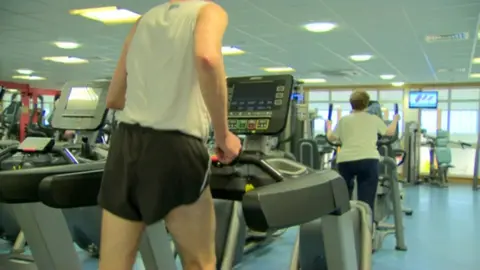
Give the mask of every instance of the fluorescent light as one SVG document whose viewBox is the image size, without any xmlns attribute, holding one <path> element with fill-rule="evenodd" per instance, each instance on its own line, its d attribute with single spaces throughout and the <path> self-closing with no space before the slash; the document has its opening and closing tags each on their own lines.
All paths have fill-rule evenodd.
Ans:
<svg viewBox="0 0 480 270">
<path fill-rule="evenodd" d="M 470 76 L 470 78 L 480 78 L 480 73 L 471 73 Z"/>
<path fill-rule="evenodd" d="M 352 55 L 349 57 L 352 61 L 361 62 L 368 61 L 372 59 L 373 57 L 373 55 L 367 54 L 361 54 L 357 55 Z"/>
<path fill-rule="evenodd" d="M 380 78 L 384 80 L 390 80 L 395 78 L 396 76 L 397 75 L 389 74 L 382 74 L 384 75 L 380 75 Z"/>
<path fill-rule="evenodd" d="M 73 42 L 54 42 L 53 44 L 59 48 L 64 49 L 76 49 L 80 47 L 80 44 Z"/>
<path fill-rule="evenodd" d="M 400 87 L 404 85 L 406 83 L 402 82 L 394 82 L 393 81 L 392 86 L 396 87 Z"/>
<path fill-rule="evenodd" d="M 230 55 L 240 55 L 245 53 L 246 52 L 238 48 L 229 46 L 223 46 L 222 49 L 222 54 L 227 56 Z"/>
<path fill-rule="evenodd" d="M 478 58 L 474 58 L 472 62 L 474 63 L 472 64 L 480 64 L 480 57 L 476 57 Z"/>
<path fill-rule="evenodd" d="M 38 76 L 24 75 L 16 75 L 12 76 L 13 79 L 30 80 L 46 80 L 46 78 Z"/>
<path fill-rule="evenodd" d="M 334 23 L 328 22 L 318 22 L 314 23 L 309 23 L 303 26 L 308 31 L 318 33 L 328 32 L 336 28 L 338 26 Z"/>
<path fill-rule="evenodd" d="M 94 82 L 110 82 L 111 80 L 110 79 L 102 78 L 100 79 L 95 79 Z"/>
<path fill-rule="evenodd" d="M 291 72 L 296 71 L 293 68 L 289 67 L 271 67 L 267 68 L 263 68 L 264 71 L 269 72 L 275 73 L 276 72 Z"/>
<path fill-rule="evenodd" d="M 326 81 L 326 79 L 320 78 L 309 78 L 305 79 L 300 79 L 298 80 L 306 84 L 323 83 L 327 82 Z"/>
<path fill-rule="evenodd" d="M 17 69 L 16 72 L 23 75 L 31 75 L 33 72 L 33 70 L 27 69 Z"/>
<path fill-rule="evenodd" d="M 50 61 L 59 63 L 68 64 L 79 64 L 88 63 L 88 60 L 80 58 L 67 56 L 57 56 L 53 57 L 43 57 L 42 59 L 46 61 Z"/>
<path fill-rule="evenodd" d="M 110 7 L 91 8 L 85 9 L 71 10 L 70 13 L 72 15 L 77 15 L 82 16 L 88 19 L 99 21 L 105 24 L 113 24 L 130 23 L 134 23 L 142 16 L 126 9 L 119 8 L 115 6 L 108 6 Z"/>
</svg>

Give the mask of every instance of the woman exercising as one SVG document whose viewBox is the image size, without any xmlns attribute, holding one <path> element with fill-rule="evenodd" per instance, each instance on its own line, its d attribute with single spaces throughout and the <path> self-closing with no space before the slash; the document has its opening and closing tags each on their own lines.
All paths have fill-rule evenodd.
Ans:
<svg viewBox="0 0 480 270">
<path fill-rule="evenodd" d="M 209 1 L 191 0 L 177 0 L 157 6 L 145 13 L 132 29 L 127 37 L 108 91 L 107 102 L 108 108 L 117 110 L 118 128 L 112 138 L 99 197 L 99 204 L 103 209 L 99 270 L 131 270 L 136 257 L 140 239 L 145 227 L 164 220 L 176 244 L 184 270 L 212 270 L 216 269 L 215 246 L 215 218 L 212 198 L 208 184 L 210 158 L 205 144 L 209 134 L 210 118 L 213 126 L 217 155 L 222 163 L 229 163 L 240 154 L 241 144 L 239 138 L 228 130 L 227 119 L 227 90 L 225 69 L 221 50 L 223 37 L 227 26 L 227 14 L 221 7 Z"/>
<path fill-rule="evenodd" d="M 342 144 L 341 151 L 338 152 L 337 157 L 338 169 L 339 173 L 346 181 L 349 193 L 351 199 L 354 188 L 354 179 L 356 176 L 357 182 L 357 194 L 358 200 L 366 202 L 374 212 L 374 206 L 379 178 L 379 153 L 377 147 L 378 134 L 390 136 L 394 136 L 400 118 L 398 114 L 394 116 L 392 123 L 387 127 L 383 120 L 376 115 L 369 114 L 366 110 L 370 100 L 368 93 L 364 91 L 354 91 L 350 97 L 350 102 L 352 109 L 352 113 L 341 118 L 339 122 L 333 131 L 330 120 L 327 125 L 327 136 L 329 140 L 334 141 L 339 140 Z"/>
</svg>

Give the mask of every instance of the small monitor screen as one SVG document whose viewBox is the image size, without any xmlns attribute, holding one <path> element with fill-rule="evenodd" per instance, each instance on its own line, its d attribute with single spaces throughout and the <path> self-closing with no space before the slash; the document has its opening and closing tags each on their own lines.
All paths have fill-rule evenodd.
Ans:
<svg viewBox="0 0 480 270">
<path fill-rule="evenodd" d="M 234 87 L 230 102 L 230 111 L 268 111 L 273 109 L 274 103 L 276 98 L 277 90 L 277 82 L 267 81 L 269 82 L 241 83 L 235 84 Z"/>
<path fill-rule="evenodd" d="M 409 108 L 416 109 L 436 109 L 438 105 L 438 92 L 436 91 L 415 91 L 409 93 Z"/>
<path fill-rule="evenodd" d="M 95 115 L 99 99 L 99 96 L 101 89 L 96 89 L 88 87 L 72 87 L 67 102 L 65 109 L 68 113 L 84 114 L 91 115 Z"/>
</svg>

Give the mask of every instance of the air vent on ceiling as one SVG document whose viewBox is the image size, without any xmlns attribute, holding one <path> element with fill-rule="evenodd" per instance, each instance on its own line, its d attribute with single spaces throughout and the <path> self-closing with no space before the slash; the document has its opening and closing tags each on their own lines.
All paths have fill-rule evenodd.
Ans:
<svg viewBox="0 0 480 270">
<path fill-rule="evenodd" d="M 88 57 L 84 58 L 86 59 L 90 62 L 104 62 L 111 61 L 112 59 L 104 57 L 96 56 L 92 56 L 94 57 Z"/>
<path fill-rule="evenodd" d="M 438 68 L 437 73 L 446 73 L 457 72 L 461 73 L 466 72 L 466 68 L 441 68 L 443 69 L 439 69 Z"/>
<path fill-rule="evenodd" d="M 320 72 L 322 73 L 322 74 L 329 77 L 355 77 L 360 75 L 362 74 L 358 71 L 354 70 L 324 70 Z"/>
<path fill-rule="evenodd" d="M 448 34 L 436 35 L 428 35 L 425 37 L 425 41 L 429 43 L 447 41 L 461 41 L 468 40 L 469 38 L 469 32 L 463 32 L 459 33 Z"/>
</svg>

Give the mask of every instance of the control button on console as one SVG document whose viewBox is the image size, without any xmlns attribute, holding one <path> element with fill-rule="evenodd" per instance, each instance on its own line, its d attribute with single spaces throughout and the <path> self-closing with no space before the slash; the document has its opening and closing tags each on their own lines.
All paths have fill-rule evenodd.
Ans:
<svg viewBox="0 0 480 270">
<path fill-rule="evenodd" d="M 280 99 L 276 99 L 278 100 L 275 100 L 274 104 L 278 106 L 278 105 L 282 105 L 282 100 Z"/>
<path fill-rule="evenodd" d="M 275 97 L 278 98 L 283 98 L 284 97 L 284 93 L 276 93 Z"/>
<path fill-rule="evenodd" d="M 255 120 L 248 120 L 248 124 L 246 125 L 248 125 L 248 129 L 251 130 L 256 129 L 256 127 L 257 121 Z"/>
<path fill-rule="evenodd" d="M 276 91 L 278 92 L 282 92 L 286 89 L 285 88 L 284 86 L 277 86 L 277 87 Z"/>
</svg>

